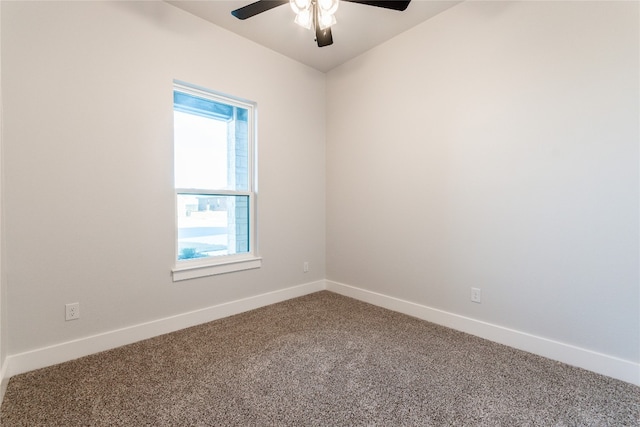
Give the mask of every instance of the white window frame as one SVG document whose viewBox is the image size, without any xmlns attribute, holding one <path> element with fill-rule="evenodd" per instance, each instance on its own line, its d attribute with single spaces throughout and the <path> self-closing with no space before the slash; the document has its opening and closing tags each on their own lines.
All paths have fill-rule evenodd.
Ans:
<svg viewBox="0 0 640 427">
<path fill-rule="evenodd" d="M 255 102 L 248 101 L 175 80 L 174 81 L 172 95 L 175 91 L 229 105 L 242 108 L 248 110 L 248 183 L 249 187 L 247 191 L 174 188 L 175 249 L 174 254 L 175 266 L 172 270 L 173 282 L 251 269 L 260 268 L 263 260 L 258 254 L 257 223 L 256 217 L 257 211 L 256 205 L 257 195 L 257 165 L 256 160 L 257 156 L 256 125 L 257 106 Z M 249 196 L 249 252 L 238 254 L 217 256 L 184 260 L 178 260 L 178 203 L 177 199 L 179 194 L 190 194 L 220 196 Z"/>
</svg>

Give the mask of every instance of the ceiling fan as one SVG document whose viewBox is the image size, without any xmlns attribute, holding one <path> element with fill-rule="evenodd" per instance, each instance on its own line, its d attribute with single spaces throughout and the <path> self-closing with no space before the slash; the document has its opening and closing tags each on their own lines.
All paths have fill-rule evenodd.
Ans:
<svg viewBox="0 0 640 427">
<path fill-rule="evenodd" d="M 331 30 L 331 26 L 337 22 L 334 15 L 338 7 L 339 0 L 260 0 L 243 7 L 232 11 L 231 14 L 237 18 L 243 20 L 287 3 L 289 3 L 296 14 L 295 22 L 304 27 L 310 29 L 315 28 L 315 37 L 318 47 L 324 47 L 332 44 L 333 40 Z M 355 3 L 400 11 L 404 11 L 408 6 L 411 0 L 402 1 L 386 0 L 371 1 L 367 0 L 342 0 L 348 2 Z"/>
</svg>

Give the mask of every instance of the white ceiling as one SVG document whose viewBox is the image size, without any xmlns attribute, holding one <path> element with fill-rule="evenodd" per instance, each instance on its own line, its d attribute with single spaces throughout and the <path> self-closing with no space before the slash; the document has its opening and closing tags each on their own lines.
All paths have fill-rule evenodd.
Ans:
<svg viewBox="0 0 640 427">
<path fill-rule="evenodd" d="M 333 45 L 318 48 L 312 31 L 303 29 L 293 22 L 295 15 L 291 8 L 285 4 L 245 20 L 239 20 L 231 15 L 231 11 L 254 2 L 254 0 L 208 0 L 166 0 L 170 4 L 300 62 L 321 71 L 326 72 L 453 6 L 463 0 L 412 0 L 407 9 L 403 12 L 341 1 L 336 16 L 338 23 L 332 27 Z"/>
</svg>

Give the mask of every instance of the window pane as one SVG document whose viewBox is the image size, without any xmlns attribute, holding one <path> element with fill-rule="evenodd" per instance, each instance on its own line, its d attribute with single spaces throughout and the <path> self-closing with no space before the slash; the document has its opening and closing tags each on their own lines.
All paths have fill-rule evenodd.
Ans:
<svg viewBox="0 0 640 427">
<path fill-rule="evenodd" d="M 175 167 L 175 188 L 228 189 L 227 176 L 227 123 L 223 121 L 176 111 L 174 115 Z"/>
<path fill-rule="evenodd" d="M 209 195 L 177 194 L 178 207 L 178 259 L 180 260 L 245 253 L 249 252 L 249 196 Z"/>
<path fill-rule="evenodd" d="M 197 97 L 177 91 L 174 94 L 174 129 L 175 187 L 195 189 L 249 191 L 250 172 L 248 123 L 249 113 L 247 109 Z"/>
</svg>

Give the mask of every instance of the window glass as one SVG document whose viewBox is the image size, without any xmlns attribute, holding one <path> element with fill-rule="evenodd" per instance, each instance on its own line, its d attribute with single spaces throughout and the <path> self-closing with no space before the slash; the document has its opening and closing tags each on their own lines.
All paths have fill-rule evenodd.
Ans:
<svg viewBox="0 0 640 427">
<path fill-rule="evenodd" d="M 214 259 L 218 260 L 235 255 L 250 254 L 254 251 L 255 232 L 252 153 L 254 144 L 252 135 L 253 105 L 198 88 L 194 88 L 175 84 L 174 89 L 174 179 L 176 194 L 177 233 L 176 250 L 176 262 L 194 262 Z"/>
<path fill-rule="evenodd" d="M 238 196 L 177 194 L 178 214 L 178 260 L 192 259 L 249 252 L 249 196 Z"/>
</svg>

